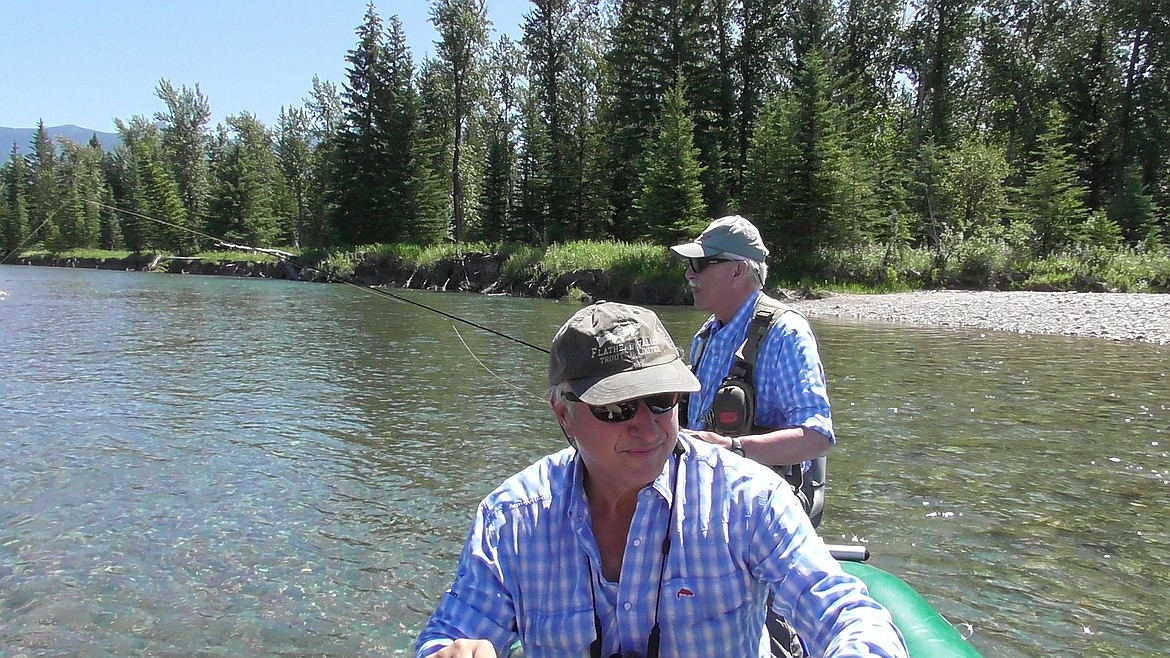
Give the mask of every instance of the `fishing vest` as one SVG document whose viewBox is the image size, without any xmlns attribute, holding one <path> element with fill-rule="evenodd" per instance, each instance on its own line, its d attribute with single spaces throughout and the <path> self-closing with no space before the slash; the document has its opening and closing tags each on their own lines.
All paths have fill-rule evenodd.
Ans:
<svg viewBox="0 0 1170 658">
<path fill-rule="evenodd" d="M 761 293 L 758 297 L 745 340 L 735 352 L 734 362 L 714 395 L 711 407 L 703 418 L 704 429 L 731 437 L 737 437 L 767 429 L 755 426 L 755 407 L 754 368 L 758 355 L 760 342 L 782 313 L 795 310 Z M 695 337 L 701 341 L 692 364 L 692 370 L 696 375 L 711 332 L 709 324 Z"/>
</svg>

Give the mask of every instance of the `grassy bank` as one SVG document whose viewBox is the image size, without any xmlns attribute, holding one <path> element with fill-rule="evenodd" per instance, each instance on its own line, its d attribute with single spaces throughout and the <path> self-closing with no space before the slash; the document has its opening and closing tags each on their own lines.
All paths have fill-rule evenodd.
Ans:
<svg viewBox="0 0 1170 658">
<path fill-rule="evenodd" d="M 849 292 L 892 292 L 939 288 L 1002 290 L 1055 290 L 1145 292 L 1170 292 L 1170 248 L 1153 251 L 1088 247 L 1037 258 L 1000 240 L 970 239 L 940 251 L 918 248 L 869 245 L 852 249 L 819 251 L 812 260 L 819 264 L 800 272 L 773 271 L 769 278 L 769 287 L 822 289 Z M 304 251 L 282 247 L 300 260 L 345 278 L 352 275 L 357 265 L 364 262 L 397 262 L 416 269 L 473 254 L 497 254 L 504 258 L 500 278 L 525 281 L 549 279 L 577 271 L 598 270 L 609 272 L 615 281 L 632 284 L 681 284 L 684 266 L 662 246 L 645 243 L 583 241 L 540 248 L 526 245 L 448 244 L 426 247 L 401 244 L 367 245 L 350 250 Z M 216 251 L 199 253 L 194 257 L 209 262 L 272 262 L 277 259 L 268 254 L 245 251 Z M 59 258 L 124 259 L 133 254 L 123 251 L 71 250 L 62 253 L 26 252 L 21 257 L 53 255 Z"/>
</svg>

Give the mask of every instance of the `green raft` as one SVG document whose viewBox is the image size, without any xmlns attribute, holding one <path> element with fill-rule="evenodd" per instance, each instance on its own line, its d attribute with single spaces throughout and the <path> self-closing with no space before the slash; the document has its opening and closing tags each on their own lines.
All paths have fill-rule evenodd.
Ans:
<svg viewBox="0 0 1170 658">
<path fill-rule="evenodd" d="M 980 654 L 966 641 L 958 631 L 919 594 L 900 578 L 862 561 L 838 560 L 844 570 L 864 582 L 871 596 L 889 610 L 895 624 L 903 635 L 911 658 L 980 658 Z"/>
</svg>

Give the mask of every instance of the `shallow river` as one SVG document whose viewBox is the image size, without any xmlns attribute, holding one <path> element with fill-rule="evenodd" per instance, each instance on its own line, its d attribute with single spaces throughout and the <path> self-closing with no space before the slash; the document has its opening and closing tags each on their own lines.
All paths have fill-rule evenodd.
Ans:
<svg viewBox="0 0 1170 658">
<path fill-rule="evenodd" d="M 543 401 L 545 354 L 405 303 L 348 287 L 245 279 L 0 266 L 0 489 L 0 656 L 404 656 L 451 576 L 475 503 L 497 483 L 564 441 Z M 1143 656 L 1163 654 L 1170 641 L 1163 614 L 1170 582 L 1170 346 L 895 326 L 814 318 L 828 373 L 839 442 L 830 458 L 828 503 L 822 533 L 830 543 L 866 542 L 876 565 L 903 577 L 964 631 L 984 656 Z M 395 290 L 400 295 L 543 347 L 576 307 L 545 300 Z M 656 308 L 682 346 L 702 318 L 691 308 Z"/>
</svg>

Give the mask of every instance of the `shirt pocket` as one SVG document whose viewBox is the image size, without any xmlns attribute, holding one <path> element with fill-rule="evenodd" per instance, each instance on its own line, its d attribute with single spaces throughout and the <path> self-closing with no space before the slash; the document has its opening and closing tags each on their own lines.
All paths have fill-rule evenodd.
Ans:
<svg viewBox="0 0 1170 658">
<path fill-rule="evenodd" d="M 732 574 L 725 576 L 715 576 L 705 577 L 695 576 L 671 579 L 663 583 L 661 593 L 661 605 L 664 617 L 694 627 L 710 624 L 718 625 L 722 619 L 748 605 L 748 590 L 743 580 Z"/>
<path fill-rule="evenodd" d="M 525 615 L 521 627 L 521 642 L 524 649 L 524 655 L 529 658 L 538 658 L 544 656 L 587 656 L 589 646 L 595 638 L 594 616 L 592 610 L 583 610 L 575 612 L 550 614 L 534 613 Z"/>
</svg>

